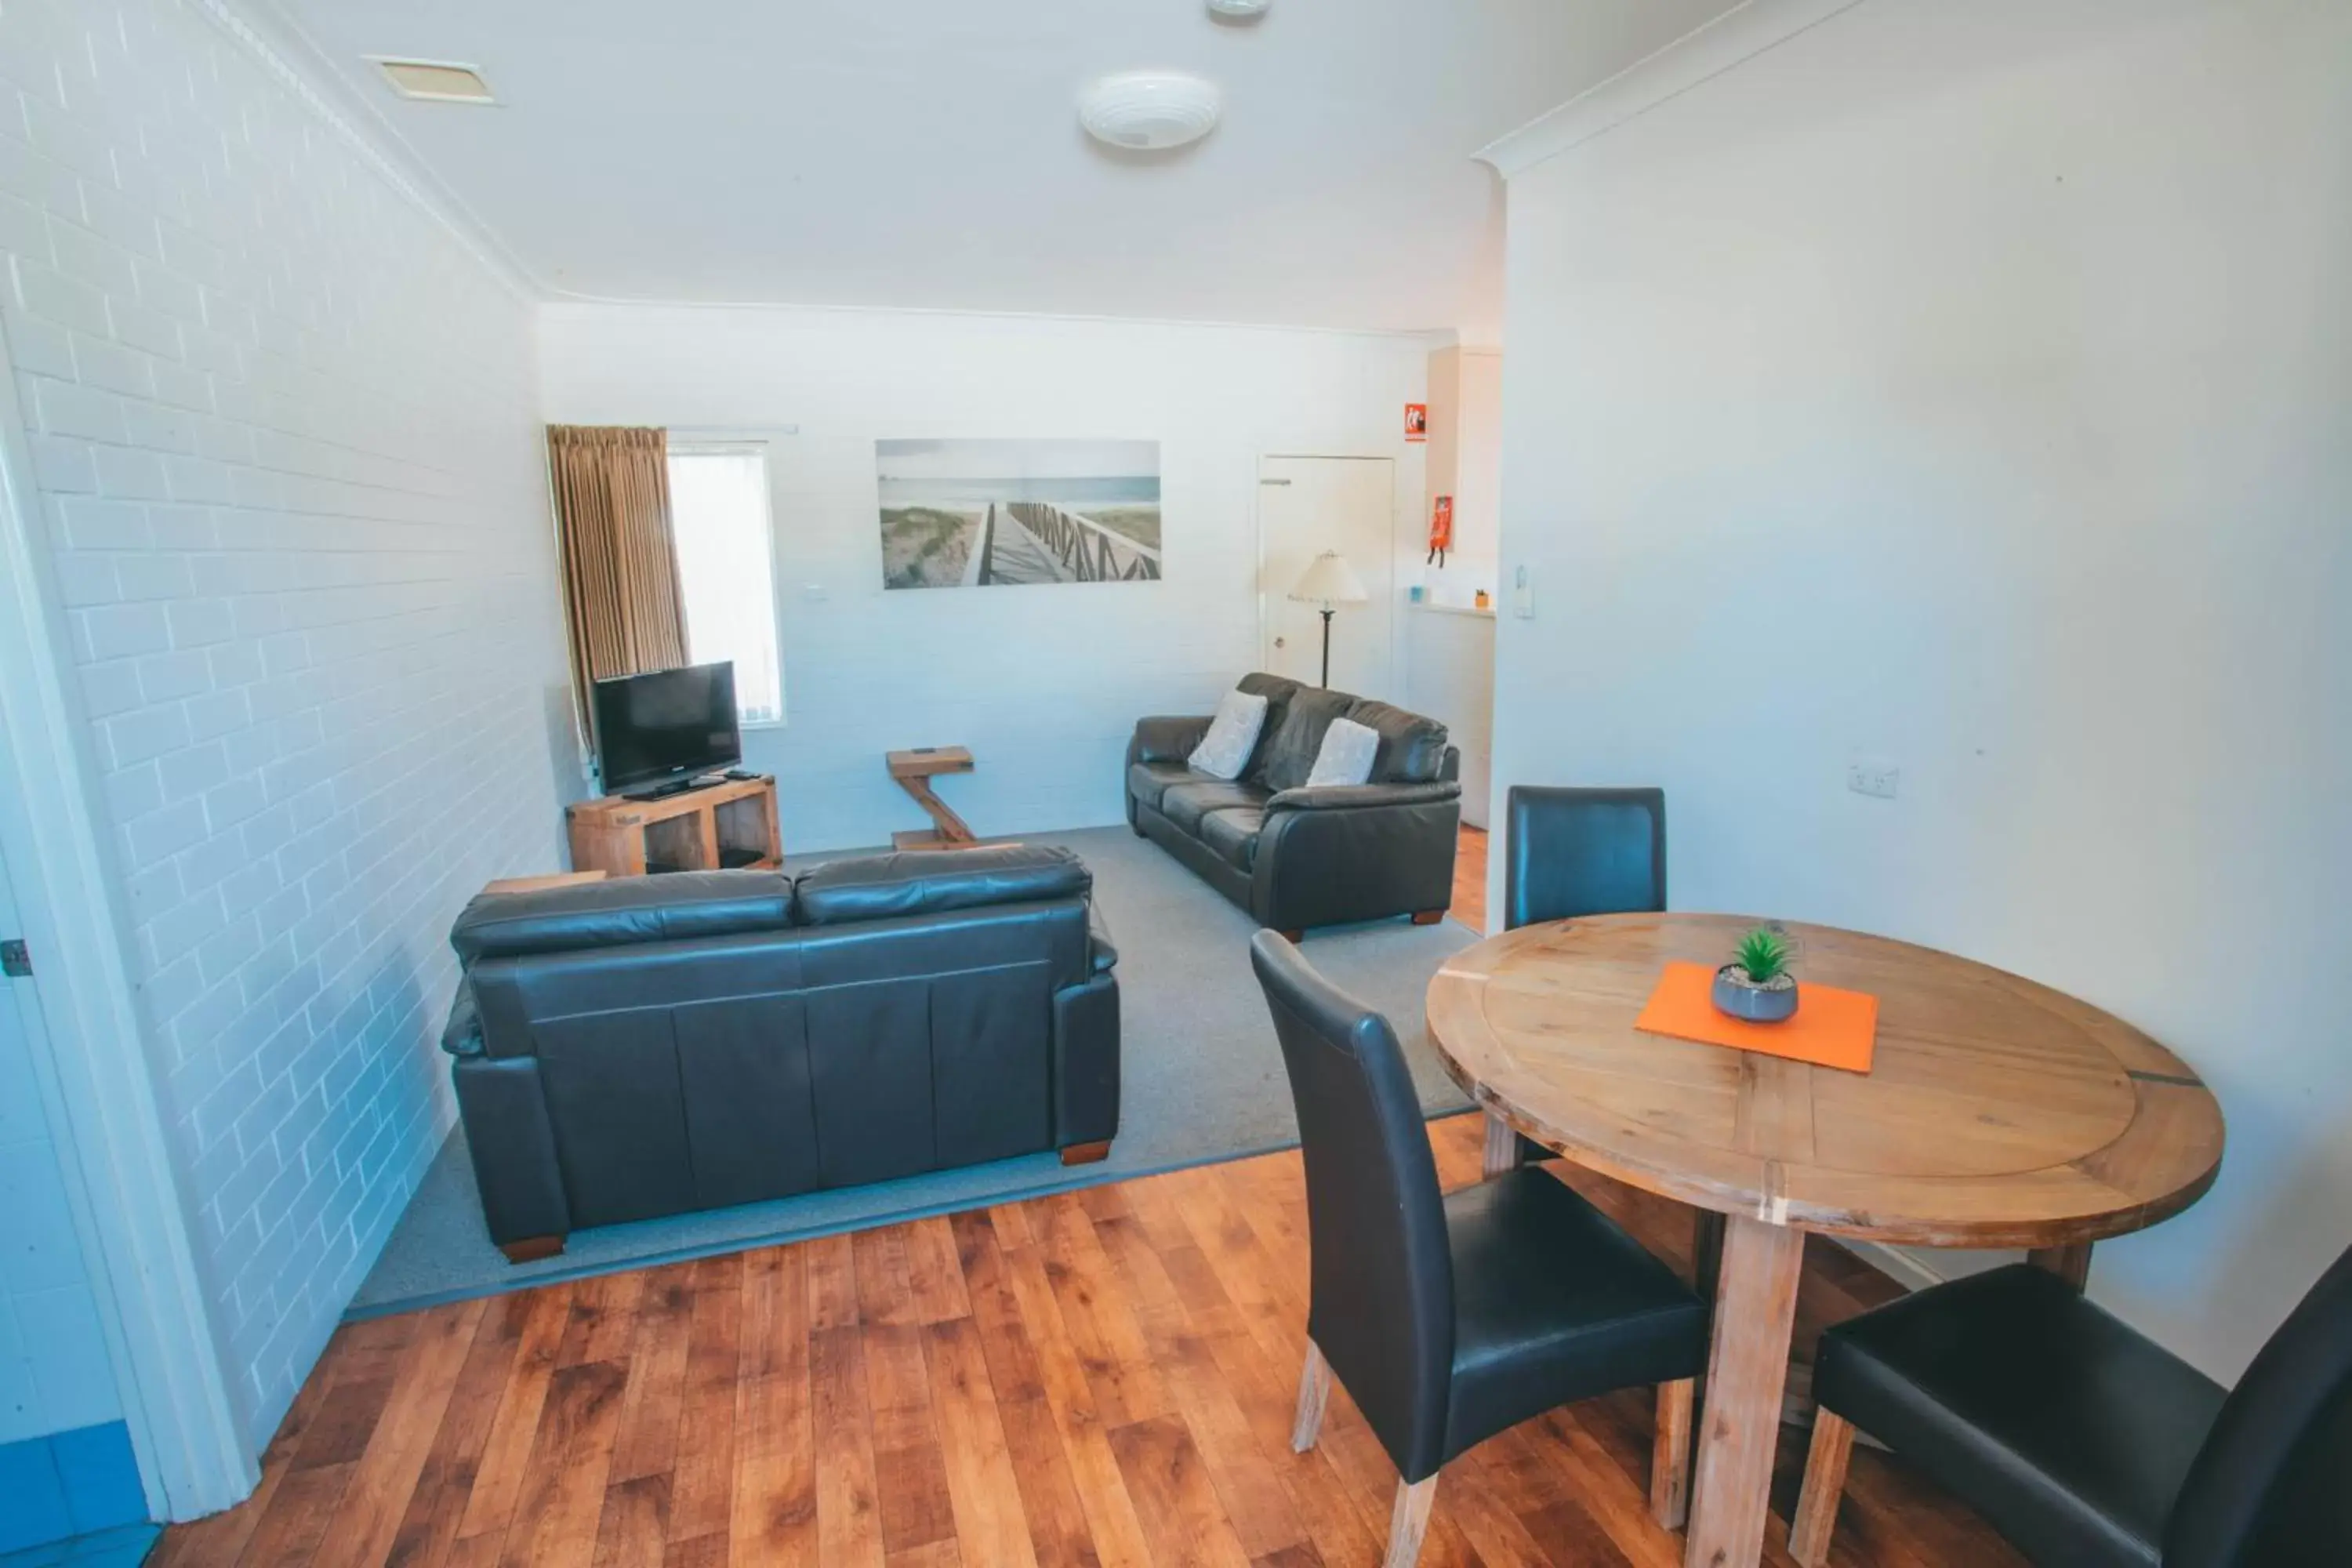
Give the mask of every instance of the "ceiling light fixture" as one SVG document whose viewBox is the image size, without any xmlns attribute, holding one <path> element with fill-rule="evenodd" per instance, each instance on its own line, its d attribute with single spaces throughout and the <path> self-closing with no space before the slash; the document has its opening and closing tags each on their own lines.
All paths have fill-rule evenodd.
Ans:
<svg viewBox="0 0 2352 1568">
<path fill-rule="evenodd" d="M 1082 92 L 1078 105 L 1080 123 L 1096 139 L 1124 150 L 1165 151 L 1198 141 L 1216 126 L 1221 110 L 1223 95 L 1213 83 L 1189 74 L 1167 70 L 1144 70 L 1116 74 L 1096 80 Z"/>
<path fill-rule="evenodd" d="M 1263 16 L 1269 7 L 1270 0 L 1206 0 L 1208 9 L 1221 18 L 1248 20 Z"/>
<path fill-rule="evenodd" d="M 418 100 L 487 105 L 497 101 L 477 66 L 454 62 L 420 60 L 372 56 L 366 58 L 379 68 L 393 91 L 404 98 Z"/>
</svg>

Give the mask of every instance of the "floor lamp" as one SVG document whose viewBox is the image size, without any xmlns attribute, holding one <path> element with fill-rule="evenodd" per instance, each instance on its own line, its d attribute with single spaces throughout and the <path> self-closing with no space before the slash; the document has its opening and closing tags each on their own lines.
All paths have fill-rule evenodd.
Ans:
<svg viewBox="0 0 2352 1568">
<path fill-rule="evenodd" d="M 1331 620 L 1337 605 L 1367 603 L 1370 596 L 1360 580 L 1344 558 L 1336 550 L 1319 553 L 1287 595 L 1293 600 L 1318 605 L 1323 625 L 1322 687 L 1328 688 Z"/>
</svg>

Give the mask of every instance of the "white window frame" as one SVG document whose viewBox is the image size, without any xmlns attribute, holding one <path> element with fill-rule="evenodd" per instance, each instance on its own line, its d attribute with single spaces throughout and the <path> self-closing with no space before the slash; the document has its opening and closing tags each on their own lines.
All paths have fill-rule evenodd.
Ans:
<svg viewBox="0 0 2352 1568">
<path fill-rule="evenodd" d="M 788 725 L 790 711 L 788 668 L 784 650 L 782 606 L 778 567 L 778 533 L 773 498 L 772 468 L 774 460 L 772 444 L 767 440 L 721 436 L 697 436 L 692 430 L 671 429 L 667 438 L 665 461 L 676 456 L 715 455 L 754 456 L 761 459 L 761 513 L 768 528 L 769 606 L 777 655 L 777 717 L 751 722 L 738 719 L 742 731 L 782 730 Z M 685 629 L 690 644 L 690 626 Z"/>
</svg>

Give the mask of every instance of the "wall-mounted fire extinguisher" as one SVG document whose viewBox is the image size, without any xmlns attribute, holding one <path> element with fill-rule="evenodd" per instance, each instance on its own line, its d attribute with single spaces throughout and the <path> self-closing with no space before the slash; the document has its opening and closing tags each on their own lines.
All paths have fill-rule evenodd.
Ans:
<svg viewBox="0 0 2352 1568">
<path fill-rule="evenodd" d="M 1429 549 L 1425 563 L 1443 567 L 1445 563 L 1445 557 L 1452 548 L 1454 512 L 1454 497 L 1442 494 L 1434 499 L 1429 534 Z"/>
</svg>

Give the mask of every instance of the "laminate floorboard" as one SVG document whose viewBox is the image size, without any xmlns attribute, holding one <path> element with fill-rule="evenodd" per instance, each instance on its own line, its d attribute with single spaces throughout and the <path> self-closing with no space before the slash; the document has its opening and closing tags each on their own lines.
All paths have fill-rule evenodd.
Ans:
<svg viewBox="0 0 2352 1568">
<path fill-rule="evenodd" d="M 151 1561 L 161 1568 L 511 1564 L 717 1568 L 730 1564 L 1070 1565 L 1074 1568 L 1371 1568 L 1385 1535 L 1395 1473 L 1342 1387 L 1334 1390 L 1320 1446 L 1302 1457 L 1287 1447 L 1307 1289 L 1305 1190 L 1295 1151 L 865 1233 L 544 1288 L 349 1326 L 339 1331 L 265 1457 L 260 1490 L 236 1510 L 167 1532 Z M 1547 1415 L 1476 1448 L 1443 1472 L 1423 1563 L 1674 1568 L 1682 1544 L 1647 1514 L 1651 1398 L 1627 1391 Z M 2013 1568 L 2022 1561 L 1964 1508 L 1882 1453 L 1857 1450 L 1832 1556 L 1837 1568 Z M 1800 1306 L 1801 1348 L 1826 1324 L 1901 1292 L 1863 1258 L 1818 1239 L 1809 1246 Z M 1603 1180 L 1554 1167 L 1677 1268 L 1689 1267 L 1688 1211 Z M 1476 1117 L 1432 1123 L 1441 1176 L 1450 1186 L 1476 1179 L 1482 1134 Z M 1785 1537 L 1806 1436 L 1783 1429 L 1766 1562 L 1786 1568 Z"/>
</svg>

